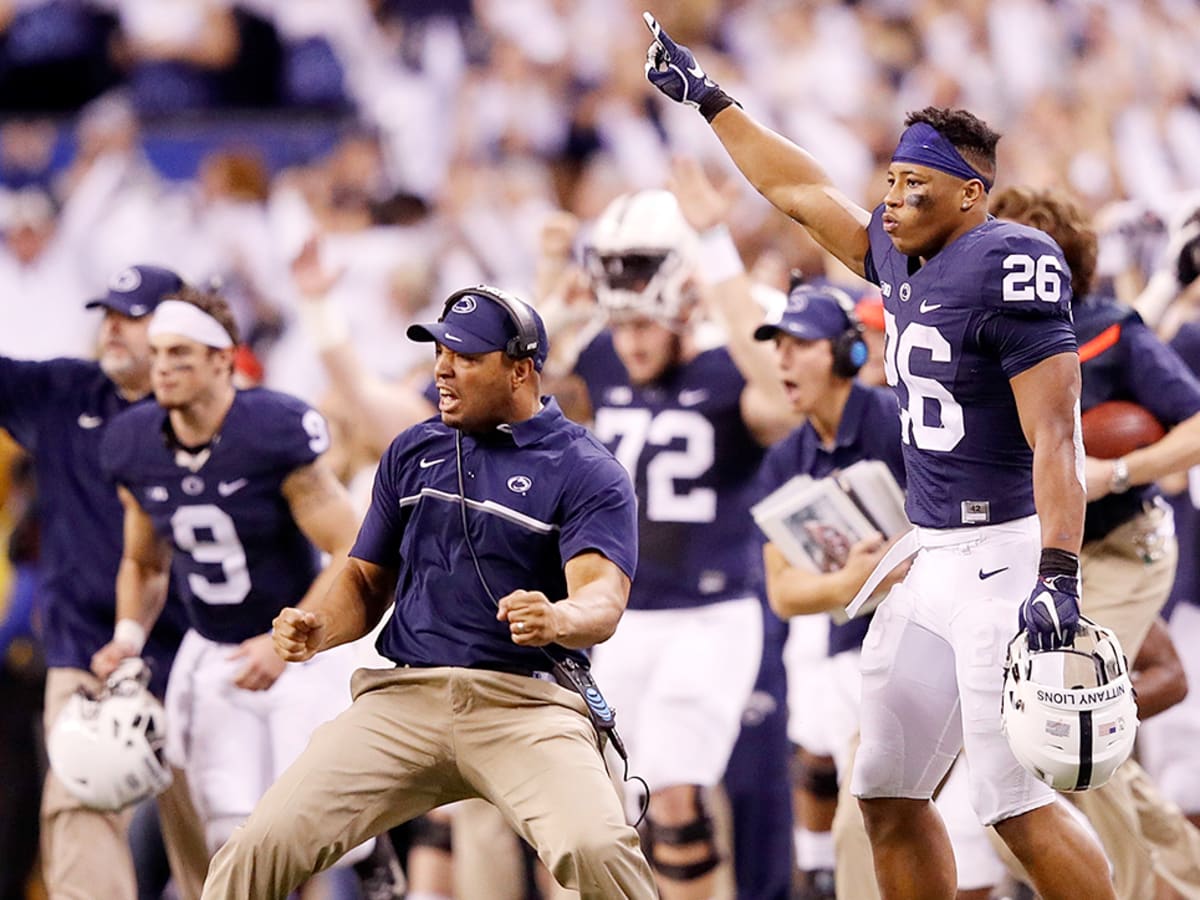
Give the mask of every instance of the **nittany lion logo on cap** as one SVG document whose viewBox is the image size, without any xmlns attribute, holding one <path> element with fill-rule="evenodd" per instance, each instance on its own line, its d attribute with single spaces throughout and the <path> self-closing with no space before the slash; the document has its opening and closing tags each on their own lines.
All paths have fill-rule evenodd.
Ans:
<svg viewBox="0 0 1200 900">
<path fill-rule="evenodd" d="M 787 307 L 787 313 L 800 313 L 804 311 L 809 304 L 809 299 L 806 293 L 802 291 L 793 292 L 788 298 Z"/>
<path fill-rule="evenodd" d="M 507 486 L 509 490 L 520 494 L 524 494 L 528 492 L 532 485 L 532 479 L 524 475 L 516 475 L 507 480 Z"/>
<path fill-rule="evenodd" d="M 461 298 L 453 304 L 450 311 L 461 314 L 468 314 L 474 311 L 477 307 L 476 299 L 472 296 L 467 295 Z"/>
<path fill-rule="evenodd" d="M 123 293 L 128 293 L 136 290 L 142 285 L 142 277 L 140 272 L 135 268 L 127 268 L 117 273 L 112 279 L 109 286 L 112 291 Z"/>
</svg>

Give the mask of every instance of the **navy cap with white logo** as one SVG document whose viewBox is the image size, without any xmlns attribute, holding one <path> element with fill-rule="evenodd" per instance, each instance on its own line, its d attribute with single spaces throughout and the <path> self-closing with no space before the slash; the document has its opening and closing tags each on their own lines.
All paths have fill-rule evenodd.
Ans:
<svg viewBox="0 0 1200 900">
<path fill-rule="evenodd" d="M 468 354 L 481 354 L 496 351 L 506 351 L 510 342 L 518 333 L 517 325 L 507 310 L 484 292 L 465 294 L 452 304 L 440 322 L 412 324 L 406 332 L 409 339 L 418 342 L 436 342 L 457 352 Z M 537 349 L 532 358 L 535 368 L 540 372 L 547 356 L 549 344 L 545 326 L 539 314 L 529 304 L 524 304 L 534 322 L 537 332 Z"/>
<path fill-rule="evenodd" d="M 140 318 L 152 313 L 160 302 L 180 290 L 185 284 L 178 274 L 162 267 L 143 265 L 138 265 L 121 270 L 110 281 L 107 293 L 102 297 L 94 298 L 86 303 L 86 309 L 103 308 L 112 310 L 132 318 Z"/>
<path fill-rule="evenodd" d="M 782 332 L 802 340 L 836 339 L 853 326 L 846 309 L 853 310 L 853 301 L 841 289 L 829 286 L 821 287 L 802 285 L 789 292 L 786 306 L 780 315 L 759 325 L 754 332 L 755 339 L 762 341 L 770 340 L 778 333 Z"/>
</svg>

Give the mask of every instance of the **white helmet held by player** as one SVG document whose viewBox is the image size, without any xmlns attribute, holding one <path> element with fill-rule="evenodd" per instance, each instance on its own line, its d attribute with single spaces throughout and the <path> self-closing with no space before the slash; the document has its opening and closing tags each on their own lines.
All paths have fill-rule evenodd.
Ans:
<svg viewBox="0 0 1200 900">
<path fill-rule="evenodd" d="M 1134 744 L 1138 723 L 1137 707 L 1126 659 L 1114 633 L 1081 616 L 1073 646 L 1051 651 L 1030 651 L 1024 630 L 1009 644 L 1002 701 L 1002 722 L 1010 747 L 1020 763 L 1042 781 L 1061 791 L 1079 791 L 1101 786 L 1129 756 Z"/>
<path fill-rule="evenodd" d="M 87 807 L 104 811 L 116 811 L 162 791 L 172 783 L 171 770 L 163 758 L 164 716 L 162 704 L 146 689 L 149 675 L 142 660 L 132 659 L 123 662 L 107 681 L 104 689 L 97 698 L 81 690 L 70 698 L 55 722 L 47 740 L 47 748 L 52 770 L 74 796 Z"/>
<path fill-rule="evenodd" d="M 686 286 L 694 274 L 698 252 L 698 236 L 684 217 L 675 196 L 667 190 L 646 190 L 618 197 L 608 205 L 595 224 L 587 254 L 586 265 L 599 303 L 608 313 L 634 313 L 669 321 L 680 319 L 687 304 Z"/>
</svg>

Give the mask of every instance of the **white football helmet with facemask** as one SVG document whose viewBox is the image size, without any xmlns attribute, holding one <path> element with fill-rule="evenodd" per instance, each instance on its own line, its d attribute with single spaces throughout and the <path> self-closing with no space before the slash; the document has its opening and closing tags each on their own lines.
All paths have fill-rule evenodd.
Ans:
<svg viewBox="0 0 1200 900">
<path fill-rule="evenodd" d="M 1020 631 L 1009 645 L 1001 710 L 1004 731 L 1016 759 L 1040 780 L 1062 791 L 1081 791 L 1103 785 L 1132 752 L 1138 724 L 1135 696 L 1123 650 L 1113 632 L 1081 617 L 1073 645 L 1056 650 L 1036 651 L 1029 649 L 1027 633 Z"/>
<path fill-rule="evenodd" d="M 165 734 L 163 706 L 147 689 L 149 673 L 141 659 L 124 660 L 109 678 L 99 696 L 93 697 L 82 689 L 71 697 L 56 720 L 47 740 L 47 748 L 52 770 L 74 796 L 87 807 L 104 811 L 117 811 L 168 788 L 172 780 L 171 771 L 162 754 Z"/>
<path fill-rule="evenodd" d="M 640 314 L 666 321 L 679 320 L 686 309 L 687 287 L 695 271 L 698 249 L 698 236 L 682 214 L 676 197 L 667 190 L 646 190 L 618 197 L 608 205 L 595 224 L 586 256 L 586 267 L 600 305 L 609 313 Z"/>
</svg>

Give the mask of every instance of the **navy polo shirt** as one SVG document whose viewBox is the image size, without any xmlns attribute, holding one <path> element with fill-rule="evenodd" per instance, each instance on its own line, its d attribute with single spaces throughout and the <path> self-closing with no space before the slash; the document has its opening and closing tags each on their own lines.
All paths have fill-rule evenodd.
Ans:
<svg viewBox="0 0 1200 900">
<path fill-rule="evenodd" d="M 1113 400 L 1131 401 L 1148 409 L 1168 430 L 1200 410 L 1200 383 L 1176 351 L 1162 342 L 1134 310 L 1106 297 L 1089 296 L 1074 306 L 1074 324 L 1079 339 L 1082 380 L 1081 407 L 1084 413 L 1098 404 Z M 1146 501 L 1159 494 L 1158 488 L 1151 484 L 1133 487 L 1123 494 L 1111 494 L 1088 504 L 1085 521 L 1084 542 L 1098 540 L 1142 511 Z"/>
<path fill-rule="evenodd" d="M 894 395 L 889 389 L 868 387 L 855 381 L 845 405 L 833 448 L 825 447 L 812 424 L 807 421 L 768 451 L 759 473 L 760 495 L 765 496 L 797 475 L 806 474 L 817 480 L 862 460 L 881 460 L 886 464 L 902 488 L 906 484 L 897 403 Z M 828 650 L 830 656 L 861 646 L 870 622 L 870 616 L 861 616 L 842 624 L 831 623 Z"/>
<path fill-rule="evenodd" d="M 115 489 L 101 474 L 100 446 L 112 420 L 131 406 L 95 362 L 71 359 L 23 361 L 0 357 L 0 425 L 33 456 L 36 473 L 41 535 L 42 607 L 45 611 L 41 631 L 49 667 L 89 670 L 92 655 L 111 639 L 115 620 L 115 582 L 122 551 L 123 510 Z M 142 654 L 151 663 L 151 690 L 162 697 L 173 657 L 187 627 L 186 613 L 173 588 Z"/>
<path fill-rule="evenodd" d="M 467 522 L 482 573 L 496 601 L 515 590 L 538 590 L 554 602 L 567 596 L 564 564 L 588 550 L 602 553 L 632 579 L 637 563 L 636 499 L 628 475 L 611 454 L 585 428 L 566 419 L 555 400 L 543 398 L 544 408 L 530 419 L 483 434 L 462 434 L 462 463 Z M 521 670 L 549 670 L 552 661 L 539 649 L 514 645 L 507 624 L 496 620 L 496 605 L 481 582 L 464 537 L 454 431 L 436 416 L 401 433 L 386 451 L 377 470 L 371 505 L 350 556 L 398 571 L 395 610 L 376 644 L 381 654 L 397 663 L 418 666 L 452 666 Z M 587 658 L 580 651 L 566 651 L 584 664 Z"/>
</svg>

